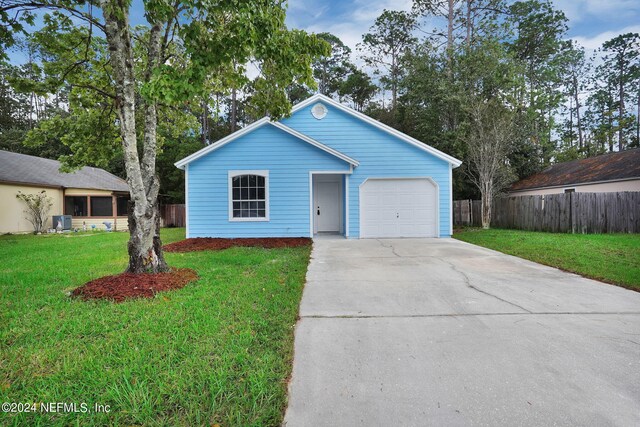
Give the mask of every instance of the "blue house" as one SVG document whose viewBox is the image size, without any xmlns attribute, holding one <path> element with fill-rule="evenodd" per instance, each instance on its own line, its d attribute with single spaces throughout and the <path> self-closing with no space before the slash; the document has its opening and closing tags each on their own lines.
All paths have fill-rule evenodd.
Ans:
<svg viewBox="0 0 640 427">
<path fill-rule="evenodd" d="M 186 197 L 187 237 L 312 237 L 317 234 L 338 234 L 350 238 L 429 237 L 449 237 L 452 232 L 452 170 L 462 162 L 450 156 L 323 95 L 315 95 L 294 107 L 290 117 L 277 121 L 264 118 L 177 162 L 176 166 L 185 171 Z"/>
</svg>

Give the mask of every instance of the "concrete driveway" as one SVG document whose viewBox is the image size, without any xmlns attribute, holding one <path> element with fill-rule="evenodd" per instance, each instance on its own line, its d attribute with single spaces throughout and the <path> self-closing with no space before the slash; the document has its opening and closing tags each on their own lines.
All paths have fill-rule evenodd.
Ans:
<svg viewBox="0 0 640 427">
<path fill-rule="evenodd" d="M 285 426 L 430 426 L 502 425 L 507 426 L 598 425 L 640 426 L 640 294 L 451 239 L 344 240 L 320 239 L 315 241 L 296 332 L 294 366 Z"/>
</svg>

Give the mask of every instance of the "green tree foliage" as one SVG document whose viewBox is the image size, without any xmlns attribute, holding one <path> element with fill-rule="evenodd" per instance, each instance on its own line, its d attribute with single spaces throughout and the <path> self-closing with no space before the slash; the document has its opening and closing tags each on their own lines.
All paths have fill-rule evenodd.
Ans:
<svg viewBox="0 0 640 427">
<path fill-rule="evenodd" d="M 601 71 L 605 74 L 604 78 L 615 85 L 616 94 L 617 114 L 615 127 L 618 135 L 618 149 L 621 150 L 633 143 L 630 139 L 633 127 L 637 122 L 637 117 L 628 111 L 628 106 L 638 95 L 638 84 L 640 80 L 640 35 L 636 33 L 626 33 L 618 36 L 604 43 L 603 50 L 607 53 L 604 57 L 604 65 Z"/>
<path fill-rule="evenodd" d="M 365 73 L 357 68 L 353 67 L 348 76 L 340 85 L 338 89 L 338 93 L 341 99 L 347 100 L 351 102 L 354 109 L 362 112 L 378 90 L 377 86 L 372 81 L 370 77 Z"/>
<path fill-rule="evenodd" d="M 313 64 L 313 70 L 314 76 L 318 84 L 319 93 L 329 96 L 335 95 L 339 91 L 342 84 L 355 66 L 350 61 L 351 49 L 342 42 L 339 38 L 332 34 L 328 33 L 321 33 L 316 35 L 331 46 L 331 53 L 326 56 L 320 56 Z"/>
<path fill-rule="evenodd" d="M 509 8 L 509 20 L 513 29 L 512 39 L 507 41 L 507 45 L 515 58 L 522 64 L 525 83 L 517 100 L 521 116 L 520 123 L 525 126 L 524 135 L 535 148 L 538 154 L 534 160 L 540 162 L 539 167 L 544 167 L 550 162 L 554 152 L 553 130 L 556 124 L 554 114 L 564 100 L 561 89 L 562 79 L 562 69 L 566 59 L 565 55 L 568 44 L 563 40 L 567 30 L 567 19 L 563 12 L 555 9 L 550 1 L 527 0 L 514 3 Z"/>
<path fill-rule="evenodd" d="M 564 97 L 569 101 L 569 105 L 565 105 L 566 108 L 565 113 L 566 120 L 561 132 L 560 147 L 559 145 L 560 152 L 565 152 L 562 158 L 567 159 L 577 158 L 583 153 L 588 153 L 589 148 L 586 143 L 584 122 L 582 114 L 583 101 L 581 96 L 586 93 L 587 85 L 587 77 L 590 71 L 590 64 L 586 59 L 584 49 L 573 42 L 568 47 L 565 54 L 566 59 L 562 73 L 564 84 Z"/>
<path fill-rule="evenodd" d="M 392 95 L 391 108 L 395 110 L 397 102 L 399 84 L 404 72 L 402 61 L 404 57 L 414 46 L 417 40 L 413 33 L 416 27 L 416 19 L 414 15 L 408 12 L 384 10 L 382 14 L 377 18 L 369 33 L 363 34 L 362 43 L 357 46 L 362 54 L 362 58 L 367 65 L 374 67 L 375 73 L 379 75 L 384 88 L 390 90 Z"/>
<path fill-rule="evenodd" d="M 198 0 L 148 0 L 143 3 L 146 25 L 134 28 L 130 22 L 131 3 L 108 0 L 88 3 L 82 0 L 46 0 L 38 3 L 11 1 L 0 4 L 0 20 L 10 31 L 0 32 L 0 43 L 5 46 L 13 44 L 25 25 L 33 24 L 34 11 L 42 13 L 43 25 L 32 38 L 46 55 L 43 65 L 45 79 L 35 85 L 50 94 L 65 86 L 69 88 L 69 113 L 42 124 L 32 136 L 35 140 L 49 137 L 49 133 L 64 130 L 59 137 L 74 153 L 73 157 L 62 158 L 72 167 L 99 158 L 106 162 L 121 155 L 131 195 L 129 257 L 129 272 L 164 271 L 168 268 L 163 257 L 159 235 L 158 196 L 162 185 L 157 174 L 157 160 L 166 134 L 176 136 L 175 129 L 190 128 L 185 110 L 201 108 L 200 100 L 210 94 L 212 85 L 234 90 L 247 82 L 247 63 L 259 68 L 259 75 L 251 82 L 256 91 L 250 96 L 254 112 L 279 117 L 289 113 L 291 106 L 285 89 L 292 84 L 314 85 L 311 64 L 318 55 L 328 55 L 328 45 L 316 37 L 299 30 L 288 30 L 285 25 L 285 8 L 280 0 L 233 0 L 214 2 Z M 35 82 L 24 79 L 16 84 L 24 89 Z M 171 123 L 171 129 L 163 129 L 162 123 Z"/>
</svg>

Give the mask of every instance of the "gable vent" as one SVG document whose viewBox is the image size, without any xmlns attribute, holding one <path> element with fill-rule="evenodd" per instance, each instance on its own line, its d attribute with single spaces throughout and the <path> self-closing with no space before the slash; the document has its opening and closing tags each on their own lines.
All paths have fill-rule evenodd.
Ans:
<svg viewBox="0 0 640 427">
<path fill-rule="evenodd" d="M 326 116 L 328 111 L 326 107 L 321 103 L 317 103 L 312 107 L 311 112 L 312 116 L 317 119 L 320 120 L 322 119 Z"/>
</svg>

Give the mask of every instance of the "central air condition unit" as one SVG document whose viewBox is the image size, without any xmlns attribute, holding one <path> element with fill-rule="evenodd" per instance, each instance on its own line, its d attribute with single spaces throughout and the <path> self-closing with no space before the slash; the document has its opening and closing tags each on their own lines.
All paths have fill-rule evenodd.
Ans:
<svg viewBox="0 0 640 427">
<path fill-rule="evenodd" d="M 72 216 L 70 215 L 56 215 L 52 217 L 52 228 L 56 229 L 58 225 L 59 221 L 62 225 L 62 229 L 65 230 L 70 230 L 72 227 Z"/>
</svg>

